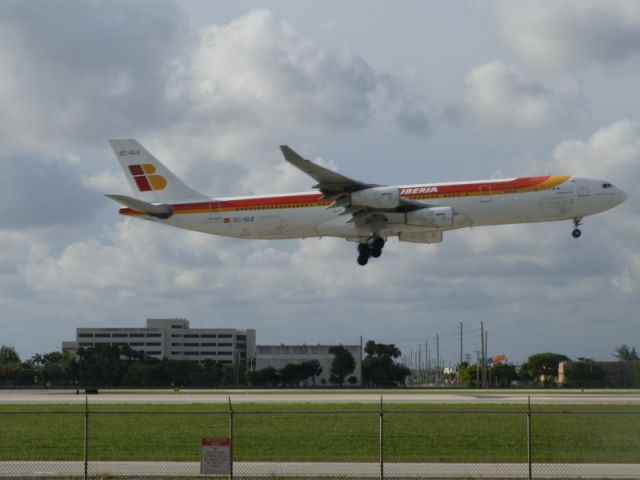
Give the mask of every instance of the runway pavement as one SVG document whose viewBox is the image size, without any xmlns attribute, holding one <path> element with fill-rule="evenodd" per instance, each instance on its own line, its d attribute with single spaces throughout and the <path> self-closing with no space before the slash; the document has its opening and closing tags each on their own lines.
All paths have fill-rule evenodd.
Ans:
<svg viewBox="0 0 640 480">
<path fill-rule="evenodd" d="M 227 403 L 230 399 L 232 403 L 354 403 L 379 404 L 381 396 L 385 404 L 514 404 L 527 405 L 529 395 L 533 405 L 640 405 L 640 390 L 556 391 L 542 391 L 538 390 L 524 391 L 493 391 L 463 390 L 459 391 L 409 390 L 384 391 L 368 390 L 223 390 L 187 390 L 176 392 L 165 390 L 150 390 L 120 391 L 104 390 L 99 393 L 87 395 L 90 404 L 204 404 Z M 75 390 L 0 390 L 0 405 L 73 404 L 84 404 L 85 396 L 81 389 L 77 395 Z"/>
</svg>

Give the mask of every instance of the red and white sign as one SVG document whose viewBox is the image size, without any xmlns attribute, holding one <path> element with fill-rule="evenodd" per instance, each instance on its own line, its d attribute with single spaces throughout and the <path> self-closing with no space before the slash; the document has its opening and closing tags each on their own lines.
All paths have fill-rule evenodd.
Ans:
<svg viewBox="0 0 640 480">
<path fill-rule="evenodd" d="M 231 440 L 228 438 L 203 438 L 201 441 L 201 465 L 200 474 L 210 474 L 219 475 L 230 474 L 231 468 Z"/>
</svg>

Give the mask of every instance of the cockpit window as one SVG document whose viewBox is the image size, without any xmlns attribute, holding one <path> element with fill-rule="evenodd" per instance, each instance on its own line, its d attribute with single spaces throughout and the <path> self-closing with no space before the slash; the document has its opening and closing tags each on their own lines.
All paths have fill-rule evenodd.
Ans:
<svg viewBox="0 0 640 480">
<path fill-rule="evenodd" d="M 602 188 L 613 188 L 613 185 L 610 183 L 603 183 L 602 186 Z"/>
</svg>

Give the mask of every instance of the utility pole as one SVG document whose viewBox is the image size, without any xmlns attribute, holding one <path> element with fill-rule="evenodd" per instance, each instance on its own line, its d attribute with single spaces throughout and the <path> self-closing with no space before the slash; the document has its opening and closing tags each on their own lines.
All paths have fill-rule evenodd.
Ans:
<svg viewBox="0 0 640 480">
<path fill-rule="evenodd" d="M 425 339 L 425 384 L 429 383 L 428 382 L 429 367 L 428 356 L 428 341 L 429 340 Z"/>
<path fill-rule="evenodd" d="M 417 374 L 417 379 L 419 384 L 421 377 L 421 346 L 419 343 L 418 348 L 419 346 L 418 355 L 418 360 L 417 365 L 418 363 Z"/>
<path fill-rule="evenodd" d="M 485 346 L 485 357 L 489 357 L 488 356 L 488 330 L 486 330 L 485 333 L 485 338 L 484 342 Z M 488 388 L 489 385 L 489 381 L 486 368 L 486 358 L 485 359 L 484 363 L 485 367 L 485 384 L 486 382 L 485 388 Z"/>
<path fill-rule="evenodd" d="M 483 389 L 485 385 L 485 366 L 486 362 L 485 358 L 485 347 L 484 342 L 485 338 L 484 331 L 484 324 L 482 320 L 481 323 L 481 362 L 480 366 L 481 370 L 481 385 Z"/>
<path fill-rule="evenodd" d="M 460 330 L 460 365 L 462 364 L 463 360 L 463 323 L 461 322 L 459 322 Z"/>
<path fill-rule="evenodd" d="M 436 384 L 439 384 L 439 370 L 440 366 L 439 347 L 439 334 L 437 334 L 436 337 Z"/>
</svg>

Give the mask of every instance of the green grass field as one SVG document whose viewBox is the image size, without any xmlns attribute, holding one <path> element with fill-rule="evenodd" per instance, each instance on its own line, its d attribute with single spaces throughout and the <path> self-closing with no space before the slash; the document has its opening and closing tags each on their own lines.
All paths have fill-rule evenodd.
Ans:
<svg viewBox="0 0 640 480">
<path fill-rule="evenodd" d="M 352 404 L 234 404 L 234 458 L 238 461 L 377 461 L 379 457 L 379 436 L 380 416 L 374 405 Z M 525 462 L 527 458 L 526 417 L 522 405 L 415 405 L 387 405 L 383 416 L 385 462 Z M 142 460 L 195 461 L 199 460 L 199 439 L 205 436 L 228 436 L 229 418 L 226 405 L 93 405 L 89 416 L 90 460 Z M 640 411 L 637 406 L 573 406 L 551 407 L 535 406 L 532 417 L 532 438 L 534 462 L 619 463 L 640 463 Z M 82 460 L 83 454 L 84 406 L 0 406 L 0 460 Z"/>
</svg>

